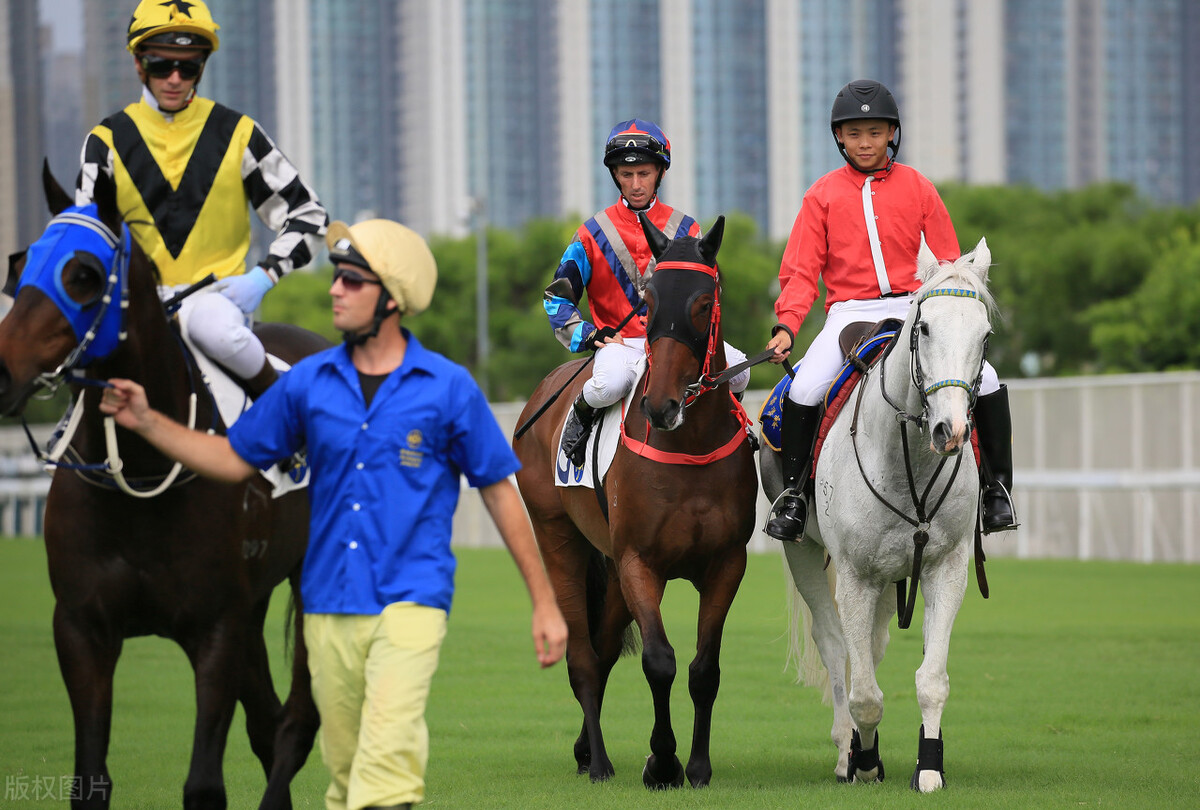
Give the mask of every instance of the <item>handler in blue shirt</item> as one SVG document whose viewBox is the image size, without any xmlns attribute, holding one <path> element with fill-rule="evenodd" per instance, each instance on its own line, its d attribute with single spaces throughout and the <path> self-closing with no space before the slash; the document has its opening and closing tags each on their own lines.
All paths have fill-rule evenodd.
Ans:
<svg viewBox="0 0 1200 810">
<path fill-rule="evenodd" d="M 239 482 L 307 447 L 312 510 L 309 543 L 301 583 L 313 694 L 321 717 L 321 749 L 332 778 L 325 804 L 331 810 L 407 807 L 423 799 L 429 737 L 423 715 L 453 595 L 455 560 L 449 544 L 462 474 L 480 493 L 524 579 L 533 603 L 532 629 L 539 664 L 549 667 L 563 656 L 567 633 L 516 489 L 508 478 L 520 466 L 479 388 L 464 368 L 425 348 L 399 322 L 429 305 L 436 282 L 436 264 L 422 237 L 394 221 L 372 220 L 351 226 L 335 221 L 326 237 L 335 269 L 331 290 L 334 326 L 344 334 L 344 344 L 302 360 L 281 378 L 230 428 L 228 438 L 192 431 L 149 408 L 141 385 L 114 378 L 100 409 L 200 475 Z"/>
</svg>

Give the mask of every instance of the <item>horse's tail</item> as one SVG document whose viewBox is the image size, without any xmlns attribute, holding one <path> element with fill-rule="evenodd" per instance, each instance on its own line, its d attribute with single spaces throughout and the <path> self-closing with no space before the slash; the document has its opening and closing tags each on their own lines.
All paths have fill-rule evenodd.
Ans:
<svg viewBox="0 0 1200 810">
<path fill-rule="evenodd" d="M 610 563 L 606 556 L 594 547 L 589 557 L 586 581 L 586 597 L 589 632 L 594 650 L 599 644 L 598 632 L 602 625 L 608 589 Z M 639 637 L 632 622 L 623 630 L 620 655 L 624 656 L 637 651 L 639 646 Z"/>
<path fill-rule="evenodd" d="M 793 584 L 791 575 L 785 562 L 784 571 L 787 582 L 787 590 L 791 596 L 789 600 L 789 645 L 785 669 L 795 666 L 798 683 L 819 689 L 823 692 L 823 702 L 827 705 L 832 705 L 832 692 L 828 671 L 821 660 L 817 646 L 812 637 L 813 616 L 807 604 Z M 834 566 L 831 561 L 826 569 L 830 590 L 834 593 L 836 578 Z"/>
</svg>

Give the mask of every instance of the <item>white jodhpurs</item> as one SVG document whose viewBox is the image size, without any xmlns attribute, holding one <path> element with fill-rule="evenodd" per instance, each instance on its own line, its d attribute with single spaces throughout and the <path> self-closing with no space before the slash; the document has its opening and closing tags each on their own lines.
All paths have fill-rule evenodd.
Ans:
<svg viewBox="0 0 1200 810">
<path fill-rule="evenodd" d="M 830 384 L 838 374 L 845 360 L 839 344 L 840 334 L 844 327 L 855 322 L 877 322 L 886 318 L 905 319 L 915 299 L 915 294 L 900 297 L 837 302 L 830 308 L 823 328 L 808 349 L 800 363 L 795 366 L 795 374 L 787 396 L 794 402 L 803 405 L 816 405 L 822 402 Z M 991 365 L 984 361 L 980 395 L 996 392 L 1000 386 L 997 374 Z"/>
<path fill-rule="evenodd" d="M 180 309 L 181 320 L 186 324 L 187 335 L 200 351 L 229 371 L 244 379 L 252 378 L 261 370 L 266 359 L 265 349 L 250 328 L 250 319 L 230 300 L 218 292 L 202 291 L 185 298 Z M 163 299 L 169 297 L 175 290 L 167 289 L 161 291 Z"/>
<path fill-rule="evenodd" d="M 639 362 L 645 354 L 645 338 L 624 338 L 624 343 L 609 343 L 597 351 L 593 360 L 592 376 L 584 385 L 582 392 L 585 401 L 594 408 L 604 408 L 621 400 L 631 392 L 636 382 Z M 741 393 L 747 387 L 750 377 L 750 369 L 745 369 L 729 381 L 732 393 Z M 725 342 L 726 363 L 731 367 L 747 360 L 746 354 Z"/>
</svg>

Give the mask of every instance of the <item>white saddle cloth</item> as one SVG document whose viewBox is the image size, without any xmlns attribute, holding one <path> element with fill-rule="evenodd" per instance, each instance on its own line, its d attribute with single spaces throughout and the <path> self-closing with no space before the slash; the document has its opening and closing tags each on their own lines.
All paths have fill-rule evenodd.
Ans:
<svg viewBox="0 0 1200 810">
<path fill-rule="evenodd" d="M 202 380 L 212 394 L 225 426 L 231 426 L 253 403 L 240 385 L 218 364 L 202 353 L 190 340 L 186 327 L 187 307 L 182 307 L 177 314 L 181 320 L 181 332 L 202 373 Z M 273 486 L 272 497 L 276 498 L 294 490 L 308 487 L 309 470 L 306 464 L 301 467 L 282 471 L 276 464 L 260 472 Z M 277 372 L 282 373 L 290 369 L 290 365 L 278 357 L 268 354 L 268 359 Z"/>
<path fill-rule="evenodd" d="M 587 440 L 585 457 L 582 468 L 575 467 L 567 458 L 561 447 L 561 434 L 556 456 L 554 480 L 556 485 L 563 487 L 580 486 L 594 489 L 596 485 L 592 467 L 597 466 L 596 473 L 602 481 L 614 459 L 622 425 L 630 407 L 637 385 L 645 371 L 645 359 L 639 362 L 636 378 L 630 392 L 623 400 L 605 408 L 599 415 Z M 592 463 L 598 453 L 598 466 Z M 568 408 L 567 413 L 568 418 L 572 408 Z"/>
</svg>

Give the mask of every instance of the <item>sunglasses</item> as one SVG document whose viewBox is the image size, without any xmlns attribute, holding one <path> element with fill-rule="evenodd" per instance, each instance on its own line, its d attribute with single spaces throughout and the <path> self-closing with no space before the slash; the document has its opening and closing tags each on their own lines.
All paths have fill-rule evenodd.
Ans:
<svg viewBox="0 0 1200 810">
<path fill-rule="evenodd" d="M 149 55 L 142 55 L 141 60 L 141 65 L 144 71 L 153 78 L 164 79 L 169 77 L 173 72 L 178 71 L 181 78 L 185 80 L 193 80 L 199 76 L 204 65 L 204 59 L 193 59 L 187 60 L 173 59 Z"/>
<path fill-rule="evenodd" d="M 605 155 L 619 149 L 638 148 L 644 148 L 656 154 L 666 154 L 666 149 L 662 143 L 652 136 L 634 133 L 635 134 L 622 134 L 611 140 L 605 145 Z"/>
<path fill-rule="evenodd" d="M 343 287 L 347 292 L 354 293 L 360 291 L 365 284 L 377 285 L 382 286 L 382 282 L 379 280 L 368 279 L 351 270 L 340 268 L 335 268 L 333 275 L 333 282 L 335 283 L 340 279 Z"/>
</svg>

